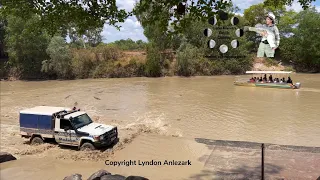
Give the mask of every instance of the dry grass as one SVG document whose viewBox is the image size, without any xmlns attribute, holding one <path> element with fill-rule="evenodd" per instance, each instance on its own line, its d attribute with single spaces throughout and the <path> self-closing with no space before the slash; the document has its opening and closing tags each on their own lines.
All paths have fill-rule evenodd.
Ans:
<svg viewBox="0 0 320 180">
<path fill-rule="evenodd" d="M 125 65 L 130 64 L 128 63 L 132 60 L 134 60 L 138 63 L 145 63 L 146 59 L 146 52 L 142 51 L 123 51 L 124 56 L 118 61 L 122 64 L 120 65 Z"/>
</svg>

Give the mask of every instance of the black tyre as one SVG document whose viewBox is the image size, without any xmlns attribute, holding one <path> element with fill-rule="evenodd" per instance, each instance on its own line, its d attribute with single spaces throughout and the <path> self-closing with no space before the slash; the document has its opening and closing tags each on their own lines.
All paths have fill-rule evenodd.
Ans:
<svg viewBox="0 0 320 180">
<path fill-rule="evenodd" d="M 37 145 L 45 143 L 44 142 L 42 138 L 37 136 L 35 138 L 34 136 L 31 140 L 31 144 L 33 145 Z"/>
<path fill-rule="evenodd" d="M 91 151 L 96 149 L 93 144 L 89 142 L 86 142 L 82 144 L 80 148 L 81 151 Z"/>
</svg>

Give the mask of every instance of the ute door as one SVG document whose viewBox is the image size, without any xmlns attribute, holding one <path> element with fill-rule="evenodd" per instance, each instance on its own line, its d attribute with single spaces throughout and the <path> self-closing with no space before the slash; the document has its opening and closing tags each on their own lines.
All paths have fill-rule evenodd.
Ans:
<svg viewBox="0 0 320 180">
<path fill-rule="evenodd" d="M 67 133 L 69 145 L 76 146 L 80 145 L 78 144 L 79 138 L 76 133 L 72 125 L 70 129 L 66 131 Z"/>
<path fill-rule="evenodd" d="M 73 145 L 77 143 L 76 140 L 76 134 L 72 126 L 70 121 L 66 119 L 60 119 L 60 124 L 55 130 L 55 139 L 57 143 L 67 145 Z"/>
</svg>

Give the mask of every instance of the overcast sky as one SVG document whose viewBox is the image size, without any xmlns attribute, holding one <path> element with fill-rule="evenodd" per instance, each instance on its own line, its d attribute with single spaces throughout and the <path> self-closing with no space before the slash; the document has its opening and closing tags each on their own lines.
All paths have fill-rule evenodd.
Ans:
<svg viewBox="0 0 320 180">
<path fill-rule="evenodd" d="M 147 39 L 144 35 L 143 33 L 143 29 L 140 24 L 137 20 L 135 16 L 133 17 L 129 17 L 125 22 L 120 24 L 122 27 L 119 32 L 116 28 L 115 28 L 111 26 L 105 25 L 103 30 L 102 35 L 104 39 L 104 42 L 111 42 L 122 39 L 127 39 L 129 38 L 135 41 L 140 40 L 147 41 Z M 233 0 L 233 3 L 238 6 L 241 10 L 239 13 L 243 14 L 243 10 L 251 6 L 252 5 L 257 4 L 263 2 L 263 0 L 245 0 L 247 1 L 239 0 Z M 133 8 L 135 3 L 135 0 L 117 0 L 117 4 L 120 9 L 125 9 L 130 12 Z M 301 6 L 300 5 L 297 1 L 298 0 L 294 0 L 294 2 L 291 7 L 287 7 L 287 9 L 292 9 L 298 12 L 302 10 Z M 313 6 L 314 4 L 320 13 L 320 0 L 315 0 L 317 1 L 313 3 Z"/>
</svg>

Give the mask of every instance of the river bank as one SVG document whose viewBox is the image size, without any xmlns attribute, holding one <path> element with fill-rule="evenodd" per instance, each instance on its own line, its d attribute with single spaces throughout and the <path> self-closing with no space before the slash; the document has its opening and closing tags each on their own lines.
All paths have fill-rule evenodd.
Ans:
<svg viewBox="0 0 320 180">
<path fill-rule="evenodd" d="M 37 73 L 33 75 L 24 77 L 22 72 L 16 68 L 5 69 L 4 61 L 0 63 L 0 80 L 27 80 L 31 81 L 56 80 L 92 79 L 99 78 L 116 78 L 139 77 L 165 77 L 182 76 L 180 77 L 191 76 L 204 76 L 227 75 L 244 75 L 246 70 L 262 71 L 272 70 L 276 71 L 283 70 L 295 71 L 291 65 L 284 65 L 278 61 L 265 58 L 257 58 L 252 54 L 244 59 L 238 60 L 231 59 L 213 60 L 200 57 L 192 60 L 178 61 L 175 52 L 163 52 L 163 56 L 164 60 L 157 62 L 148 61 L 146 51 L 122 51 L 116 48 L 112 49 L 105 47 L 104 51 L 100 49 L 96 49 L 85 50 L 85 52 L 74 50 L 73 53 L 74 59 L 71 59 L 69 70 L 63 75 L 58 75 L 55 73 L 48 70 L 48 72 Z"/>
</svg>

